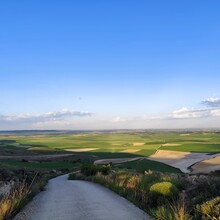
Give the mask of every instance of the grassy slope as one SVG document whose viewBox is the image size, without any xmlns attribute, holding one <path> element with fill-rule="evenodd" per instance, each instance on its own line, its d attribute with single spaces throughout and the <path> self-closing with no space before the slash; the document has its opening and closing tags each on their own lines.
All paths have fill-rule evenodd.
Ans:
<svg viewBox="0 0 220 220">
<path fill-rule="evenodd" d="M 0 165 L 1 167 L 5 167 L 13 169 L 20 168 L 24 169 L 37 170 L 45 170 L 45 171 L 50 170 L 57 169 L 55 170 L 64 169 L 69 169 L 73 170 L 77 165 L 70 162 L 65 161 L 53 162 L 55 161 L 49 162 L 25 162 L 13 160 L 9 160 L 5 161 L 6 160 L 2 161 L 1 160 Z"/>
<path fill-rule="evenodd" d="M 135 161 L 131 162 L 123 163 L 116 167 L 123 168 L 134 169 L 142 173 L 149 170 L 162 172 L 177 173 L 182 173 L 179 169 L 172 167 L 162 163 L 156 162 L 145 159 L 140 161 Z"/>
</svg>

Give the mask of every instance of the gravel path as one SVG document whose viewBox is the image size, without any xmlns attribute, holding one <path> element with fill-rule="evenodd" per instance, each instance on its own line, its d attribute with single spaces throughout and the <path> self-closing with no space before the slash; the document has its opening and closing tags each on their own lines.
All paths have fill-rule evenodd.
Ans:
<svg viewBox="0 0 220 220">
<path fill-rule="evenodd" d="M 68 175 L 64 175 L 50 180 L 46 188 L 46 191 L 39 193 L 13 220 L 50 220 L 48 219 L 57 220 L 130 220 L 146 220 L 150 219 L 147 214 L 123 198 L 106 188 L 94 183 L 79 180 L 73 181 L 67 180 Z"/>
<path fill-rule="evenodd" d="M 108 159 L 104 159 L 96 160 L 94 163 L 94 164 L 99 165 L 110 164 L 108 163 L 117 164 L 122 163 L 135 161 L 138 160 L 145 158 L 143 157 L 136 157 L 132 158 L 120 158 Z"/>
</svg>

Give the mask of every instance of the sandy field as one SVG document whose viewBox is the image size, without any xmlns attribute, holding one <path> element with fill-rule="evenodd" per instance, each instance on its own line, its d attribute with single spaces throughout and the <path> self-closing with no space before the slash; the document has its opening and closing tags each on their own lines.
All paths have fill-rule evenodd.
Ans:
<svg viewBox="0 0 220 220">
<path fill-rule="evenodd" d="M 81 148 L 75 149 L 71 148 L 69 149 L 65 149 L 66 151 L 73 152 L 84 152 L 93 151 L 98 149 L 100 148 Z"/>
<path fill-rule="evenodd" d="M 167 143 L 165 144 L 161 145 L 163 146 L 180 146 L 182 144 L 178 144 Z"/>
<path fill-rule="evenodd" d="M 136 142 L 138 143 L 133 143 L 133 146 L 141 146 L 145 144 L 145 142 Z"/>
<path fill-rule="evenodd" d="M 155 154 L 148 157 L 148 159 L 155 161 L 161 162 L 171 166 L 175 167 L 179 169 L 183 172 L 185 173 L 189 173 L 191 170 L 187 168 L 200 161 L 206 160 L 217 156 L 220 156 L 220 154 L 216 155 L 212 155 L 205 153 L 198 153 L 182 152 L 163 150 L 158 150 Z"/>
<path fill-rule="evenodd" d="M 113 164 L 117 164 L 122 163 L 129 162 L 137 160 L 142 159 L 142 157 L 137 157 L 133 158 L 124 158 L 110 159 L 106 159 L 96 160 L 94 163 L 94 164 L 101 165 L 112 163 Z"/>
<path fill-rule="evenodd" d="M 189 136 L 191 134 L 180 134 L 180 136 Z"/>
<path fill-rule="evenodd" d="M 73 136 L 78 137 L 84 137 L 88 135 L 84 134 L 76 134 Z"/>
<path fill-rule="evenodd" d="M 140 151 L 142 149 L 127 149 L 120 152 L 124 153 L 134 153 Z"/>
<path fill-rule="evenodd" d="M 220 170 L 220 156 L 219 156 L 206 160 L 202 161 L 195 164 L 191 167 L 193 171 L 191 172 L 194 173 L 208 173 L 212 171 L 219 170 Z"/>
</svg>

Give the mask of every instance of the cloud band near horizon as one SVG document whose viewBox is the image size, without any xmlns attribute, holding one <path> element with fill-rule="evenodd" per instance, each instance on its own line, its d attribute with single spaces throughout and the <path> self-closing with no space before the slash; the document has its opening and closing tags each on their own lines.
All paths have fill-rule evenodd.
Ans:
<svg viewBox="0 0 220 220">
<path fill-rule="evenodd" d="M 174 120 L 178 120 L 180 121 L 192 119 L 192 120 L 207 119 L 216 117 L 220 117 L 220 98 L 209 98 L 201 102 L 201 106 L 198 108 L 191 108 L 183 107 L 169 114 L 161 115 L 139 116 L 126 116 L 128 117 L 121 116 L 117 116 L 110 118 L 101 119 L 97 117 L 93 118 L 94 114 L 88 111 L 77 111 L 68 109 L 40 114 L 30 114 L 0 115 L 0 125 L 0 129 L 5 129 L 1 127 L 1 126 L 8 125 L 13 126 L 14 123 L 17 127 L 21 123 L 23 126 L 28 125 L 32 128 L 38 128 L 39 126 L 46 129 L 49 124 L 51 129 L 54 125 L 54 129 L 59 129 L 59 126 L 65 126 L 62 129 L 66 126 L 77 126 L 77 123 L 81 123 L 79 118 L 84 118 L 88 117 L 92 118 L 89 123 L 87 119 L 83 121 L 83 125 L 86 130 L 86 125 L 87 121 L 90 126 L 93 122 L 95 127 L 95 123 L 100 123 L 100 126 L 104 129 L 108 128 L 108 126 L 113 127 L 117 124 L 122 124 L 128 128 L 132 127 L 136 124 L 143 122 L 154 122 L 159 124 L 167 121 Z"/>
</svg>

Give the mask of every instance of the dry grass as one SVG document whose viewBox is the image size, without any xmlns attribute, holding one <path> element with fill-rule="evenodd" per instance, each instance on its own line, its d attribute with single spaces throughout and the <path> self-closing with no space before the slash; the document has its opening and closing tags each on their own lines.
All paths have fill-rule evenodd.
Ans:
<svg viewBox="0 0 220 220">
<path fill-rule="evenodd" d="M 164 146 L 180 146 L 181 144 L 168 143 L 164 144 L 162 145 Z"/>
<path fill-rule="evenodd" d="M 134 145 L 132 146 L 142 146 L 146 143 L 144 142 L 136 142 L 132 144 Z"/>
<path fill-rule="evenodd" d="M 30 191 L 30 189 L 27 185 L 26 183 L 20 183 L 11 189 L 11 190 L 8 194 L 4 195 L 0 202 L 0 220 L 7 219 L 11 217 L 22 205 L 26 199 Z"/>
<path fill-rule="evenodd" d="M 174 219 L 177 220 L 192 220 L 192 215 L 191 217 L 186 207 L 185 202 L 183 199 L 180 199 L 177 203 L 170 205 L 173 212 Z"/>
</svg>

